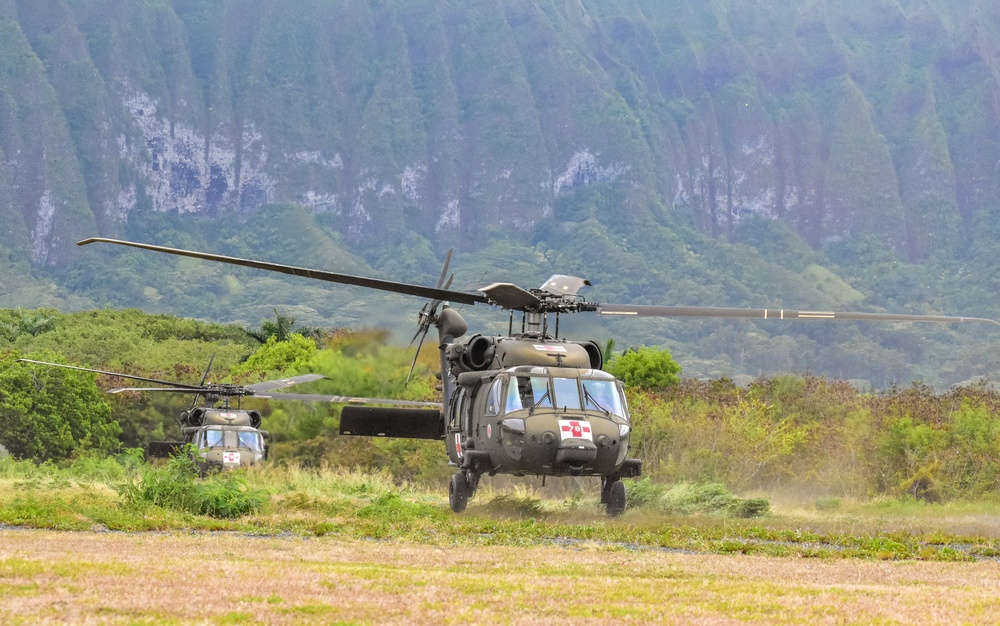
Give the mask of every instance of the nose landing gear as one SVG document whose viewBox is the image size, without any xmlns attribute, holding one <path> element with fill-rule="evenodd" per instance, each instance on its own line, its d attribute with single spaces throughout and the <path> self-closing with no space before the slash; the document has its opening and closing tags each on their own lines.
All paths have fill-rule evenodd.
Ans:
<svg viewBox="0 0 1000 626">
<path fill-rule="evenodd" d="M 449 484 L 449 504 L 454 513 L 461 513 L 466 509 L 468 501 L 475 493 L 478 486 L 479 479 L 479 475 L 468 471 L 461 471 L 452 475 Z"/>
<path fill-rule="evenodd" d="M 601 503 L 605 505 L 606 511 L 609 516 L 616 517 L 620 515 L 624 512 L 626 504 L 626 490 L 622 481 L 616 477 L 602 477 Z"/>
</svg>

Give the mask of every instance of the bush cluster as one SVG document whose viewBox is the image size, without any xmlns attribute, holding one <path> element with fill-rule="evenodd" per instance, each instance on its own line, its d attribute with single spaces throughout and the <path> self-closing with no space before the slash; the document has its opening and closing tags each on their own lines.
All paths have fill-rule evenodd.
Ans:
<svg viewBox="0 0 1000 626">
<path fill-rule="evenodd" d="M 661 482 L 722 483 L 735 490 L 802 491 L 817 495 L 860 497 L 909 495 L 930 501 L 991 495 L 1000 488 L 1000 394 L 983 387 L 957 388 L 940 395 L 921 385 L 878 393 L 861 393 L 843 381 L 785 376 L 758 380 L 744 389 L 727 380 L 707 381 L 684 380 L 681 384 L 653 392 L 629 391 L 633 420 L 633 453 L 644 460 L 644 471 Z"/>
<path fill-rule="evenodd" d="M 193 514 L 230 519 L 259 512 L 269 500 L 268 491 L 249 487 L 243 476 L 235 471 L 214 473 L 203 480 L 198 480 L 199 470 L 192 458 L 192 450 L 188 449 L 174 457 L 162 467 L 145 467 L 135 479 L 122 482 L 117 489 L 125 506 L 139 509 L 151 506 L 173 509 Z"/>
</svg>

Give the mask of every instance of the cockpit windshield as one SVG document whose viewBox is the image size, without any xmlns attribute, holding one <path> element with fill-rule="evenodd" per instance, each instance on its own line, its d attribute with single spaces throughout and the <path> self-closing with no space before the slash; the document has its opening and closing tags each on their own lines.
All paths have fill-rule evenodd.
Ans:
<svg viewBox="0 0 1000 626">
<path fill-rule="evenodd" d="M 555 406 L 560 409 L 574 409 L 578 410 L 581 408 L 580 399 L 580 393 L 576 379 L 570 378 L 553 378 L 553 383 L 555 390 Z"/>
<path fill-rule="evenodd" d="M 255 430 L 239 431 L 225 430 L 218 428 L 209 428 L 202 431 L 198 439 L 198 446 L 203 449 L 216 447 L 237 448 L 248 448 L 255 452 L 263 452 L 264 446 L 261 434 Z"/>
<path fill-rule="evenodd" d="M 211 447 L 221 446 L 223 442 L 223 434 L 222 430 L 213 429 L 204 431 L 204 443 L 202 447 L 212 448 Z"/>
<path fill-rule="evenodd" d="M 541 376 L 526 376 L 520 375 L 511 377 L 507 397 L 505 411 L 509 412 L 529 408 L 551 408 L 551 394 L 548 387 L 548 378 Z"/>
<path fill-rule="evenodd" d="M 510 376 L 504 410 L 507 413 L 524 409 L 539 408 L 551 408 L 594 411 L 627 418 L 627 410 L 619 387 L 613 378 L 578 378 L 558 377 L 550 378 L 546 376 L 518 374 Z"/>
<path fill-rule="evenodd" d="M 239 446 L 248 448 L 255 452 L 261 452 L 263 448 L 261 437 L 258 432 L 250 431 L 241 431 L 239 434 Z"/>
</svg>

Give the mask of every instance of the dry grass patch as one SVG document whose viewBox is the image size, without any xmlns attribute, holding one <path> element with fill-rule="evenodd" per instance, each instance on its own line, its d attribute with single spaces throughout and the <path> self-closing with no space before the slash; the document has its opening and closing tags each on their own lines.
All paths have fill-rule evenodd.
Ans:
<svg viewBox="0 0 1000 626">
<path fill-rule="evenodd" d="M 2 530 L 0 536 L 0 622 L 202 623 L 447 623 L 598 623 L 806 624 L 823 623 L 995 623 L 1000 621 L 1000 567 L 996 562 L 960 563 L 886 562 L 682 554 L 649 549 L 635 551 L 591 545 L 567 547 L 488 547 L 419 545 L 395 541 L 356 541 L 295 537 L 253 537 L 232 533 L 148 533 L 136 534 Z"/>
</svg>

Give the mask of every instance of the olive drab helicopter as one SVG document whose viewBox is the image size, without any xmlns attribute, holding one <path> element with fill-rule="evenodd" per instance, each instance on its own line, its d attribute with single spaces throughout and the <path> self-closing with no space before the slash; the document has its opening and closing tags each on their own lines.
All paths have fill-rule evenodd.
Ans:
<svg viewBox="0 0 1000 626">
<path fill-rule="evenodd" d="M 243 468 L 261 464 L 268 456 L 268 431 L 261 429 L 262 415 L 257 409 L 241 409 L 241 400 L 245 397 L 352 404 L 388 404 L 410 407 L 434 407 L 435 403 L 400 400 L 280 392 L 275 390 L 327 378 L 319 374 L 307 374 L 245 385 L 206 383 L 211 368 L 212 358 L 199 384 L 195 385 L 82 367 L 27 359 L 17 359 L 23 362 L 88 372 L 158 384 L 164 387 L 126 387 L 109 389 L 109 393 L 136 392 L 160 392 L 193 394 L 194 398 L 190 407 L 178 417 L 186 441 L 152 441 L 146 446 L 147 457 L 160 458 L 173 456 L 187 444 L 193 445 L 196 463 L 202 475 L 211 470 Z M 198 398 L 204 398 L 205 406 L 198 406 Z"/>
<path fill-rule="evenodd" d="M 585 301 L 578 292 L 590 282 L 573 276 L 554 275 L 539 288 L 527 290 L 509 283 L 494 283 L 472 291 L 453 290 L 445 280 L 449 256 L 436 287 L 425 286 L 105 238 L 89 238 L 77 245 L 103 242 L 250 267 L 343 284 L 360 286 L 429 299 L 419 313 L 417 336 L 421 341 L 433 325 L 439 336 L 443 409 L 344 407 L 339 431 L 344 435 L 402 437 L 444 440 L 454 473 L 449 483 L 449 504 L 454 512 L 463 512 L 484 474 L 533 475 L 542 477 L 589 476 L 601 478 L 601 502 L 612 517 L 623 512 L 627 497 L 622 479 L 641 475 L 641 459 L 628 458 L 631 424 L 622 382 L 602 370 L 602 350 L 593 340 L 577 341 L 558 338 L 560 315 L 588 311 L 603 316 L 631 316 L 874 321 L 1000 323 L 980 318 L 856 312 L 831 312 L 710 307 L 604 304 Z M 511 311 L 507 336 L 476 334 L 466 337 L 467 325 L 461 315 L 446 303 L 494 305 Z M 521 314 L 519 331 L 515 331 L 514 312 Z"/>
</svg>

